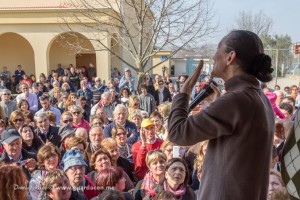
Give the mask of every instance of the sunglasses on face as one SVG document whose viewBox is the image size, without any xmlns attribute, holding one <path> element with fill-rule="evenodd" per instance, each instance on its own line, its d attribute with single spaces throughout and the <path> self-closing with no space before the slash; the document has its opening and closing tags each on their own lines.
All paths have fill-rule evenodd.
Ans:
<svg viewBox="0 0 300 200">
<path fill-rule="evenodd" d="M 13 122 L 23 122 L 23 119 L 21 118 L 17 119 L 14 119 Z"/>
<path fill-rule="evenodd" d="M 79 111 L 76 112 L 72 112 L 72 114 L 75 114 L 73 115 L 78 114 L 78 115 L 82 113 Z"/>
<path fill-rule="evenodd" d="M 69 123 L 73 122 L 73 119 L 71 117 L 70 119 L 64 120 L 63 119 L 63 123 Z"/>
<path fill-rule="evenodd" d="M 117 136 L 126 135 L 126 132 L 121 132 L 116 134 Z"/>
</svg>

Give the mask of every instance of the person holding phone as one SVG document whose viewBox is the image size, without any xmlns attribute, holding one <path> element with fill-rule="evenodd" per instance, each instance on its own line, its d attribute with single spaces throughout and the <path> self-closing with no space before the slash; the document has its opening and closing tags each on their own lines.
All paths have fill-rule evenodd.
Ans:
<svg viewBox="0 0 300 200">
<path fill-rule="evenodd" d="M 10 164 L 14 163 L 22 167 L 23 171 L 27 176 L 27 178 L 29 181 L 31 176 L 30 174 L 36 167 L 36 158 L 35 154 L 29 152 L 23 149 L 22 148 L 22 139 L 17 130 L 13 129 L 8 129 L 10 130 L 6 130 L 2 133 L 1 140 L 4 149 L 4 153 L 1 154 L 0 161 L 0 165 L 3 164 Z"/>
<path fill-rule="evenodd" d="M 261 89 L 259 80 L 263 82 L 271 82 L 273 69 L 271 66 L 271 59 L 264 51 L 262 42 L 256 34 L 252 32 L 243 30 L 233 30 L 220 41 L 214 59 L 214 66 L 211 76 L 222 78 L 225 82 L 225 86 L 226 94 L 220 96 L 217 86 L 210 84 L 211 87 L 215 92 L 206 99 L 211 100 L 210 105 L 195 115 L 188 116 L 188 105 L 192 89 L 198 79 L 204 64 L 202 60 L 200 62 L 194 73 L 190 76 L 181 89 L 179 94 L 174 97 L 169 120 L 169 134 L 168 136 L 170 141 L 183 146 L 192 145 L 200 141 L 209 140 L 206 156 L 204 163 L 201 179 L 201 188 L 198 194 L 198 199 L 230 200 L 235 199 L 251 200 L 255 199 L 259 200 L 267 199 L 269 170 L 275 124 L 274 113 L 270 102 Z"/>
</svg>

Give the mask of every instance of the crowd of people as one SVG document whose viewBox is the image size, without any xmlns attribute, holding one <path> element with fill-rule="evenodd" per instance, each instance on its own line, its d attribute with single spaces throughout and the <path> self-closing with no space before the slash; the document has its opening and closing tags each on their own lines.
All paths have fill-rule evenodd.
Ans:
<svg viewBox="0 0 300 200">
<path fill-rule="evenodd" d="M 48 78 L 43 73 L 36 79 L 34 75 L 27 76 L 20 64 L 12 77 L 5 66 L 0 74 L 1 79 L 0 126 L 1 145 L 0 170 L 0 195 L 2 199 L 51 199 L 55 200 L 62 199 L 134 199 L 189 200 L 196 199 L 196 195 L 201 186 L 202 169 L 208 141 L 200 142 L 192 146 L 180 146 L 168 141 L 168 121 L 173 97 L 178 94 L 188 76 L 183 75 L 173 82 L 168 75 L 164 77 L 147 73 L 138 82 L 127 67 L 122 75 L 117 69 L 113 69 L 111 80 L 105 82 L 97 76 L 95 67 L 92 63 L 87 70 L 85 67 L 79 68 L 70 65 L 64 69 L 59 64 L 56 70 L 52 71 Z M 265 87 L 264 91 L 272 104 L 274 112 L 277 116 L 274 137 L 273 155 L 270 167 L 269 199 L 278 199 L 278 194 L 287 195 L 280 174 L 280 160 L 283 145 L 293 121 L 293 116 L 300 105 L 300 91 L 298 86 L 285 87 L 283 92 L 277 85 L 275 90 Z M 195 98 L 210 80 L 207 76 L 201 75 L 193 89 L 191 98 Z M 223 82 L 219 80 L 218 87 L 222 93 L 226 93 Z M 196 108 L 200 110 L 207 106 L 204 101 Z"/>
</svg>

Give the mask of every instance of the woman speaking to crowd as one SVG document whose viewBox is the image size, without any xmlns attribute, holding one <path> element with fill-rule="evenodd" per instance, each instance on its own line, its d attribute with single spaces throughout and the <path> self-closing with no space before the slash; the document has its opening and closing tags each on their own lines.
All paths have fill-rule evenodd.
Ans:
<svg viewBox="0 0 300 200">
<path fill-rule="evenodd" d="M 241 30 L 234 30 L 224 37 L 220 42 L 216 53 L 214 57 L 214 68 L 212 72 L 212 76 L 222 78 L 225 82 L 225 89 L 227 93 L 221 96 L 216 86 L 210 85 L 215 92 L 207 98 L 211 103 L 208 107 L 197 114 L 192 116 L 188 116 L 188 105 L 191 92 L 200 74 L 203 65 L 203 61 L 201 61 L 192 76 L 186 81 L 179 94 L 174 97 L 169 120 L 169 140 L 179 145 L 192 145 L 200 141 L 209 140 L 206 156 L 204 163 L 200 190 L 199 188 L 198 199 L 230 200 L 234 199 L 253 200 L 263 200 L 267 199 L 269 169 L 274 129 L 274 116 L 272 107 L 269 101 L 261 89 L 259 81 L 266 82 L 270 81 L 272 77 L 271 59 L 268 55 L 264 54 L 263 45 L 258 36 L 252 32 Z"/>
</svg>

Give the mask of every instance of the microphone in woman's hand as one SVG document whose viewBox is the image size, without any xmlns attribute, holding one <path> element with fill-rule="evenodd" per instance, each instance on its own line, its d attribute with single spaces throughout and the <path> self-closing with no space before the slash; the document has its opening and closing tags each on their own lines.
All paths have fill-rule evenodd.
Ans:
<svg viewBox="0 0 300 200">
<path fill-rule="evenodd" d="M 200 92 L 189 105 L 189 112 L 190 112 L 202 101 L 207 97 L 214 92 L 213 90 L 210 86 L 211 82 L 212 83 L 216 86 L 217 86 L 217 83 L 215 81 L 211 80 L 208 84 L 206 84 L 205 88 L 202 90 Z"/>
</svg>

